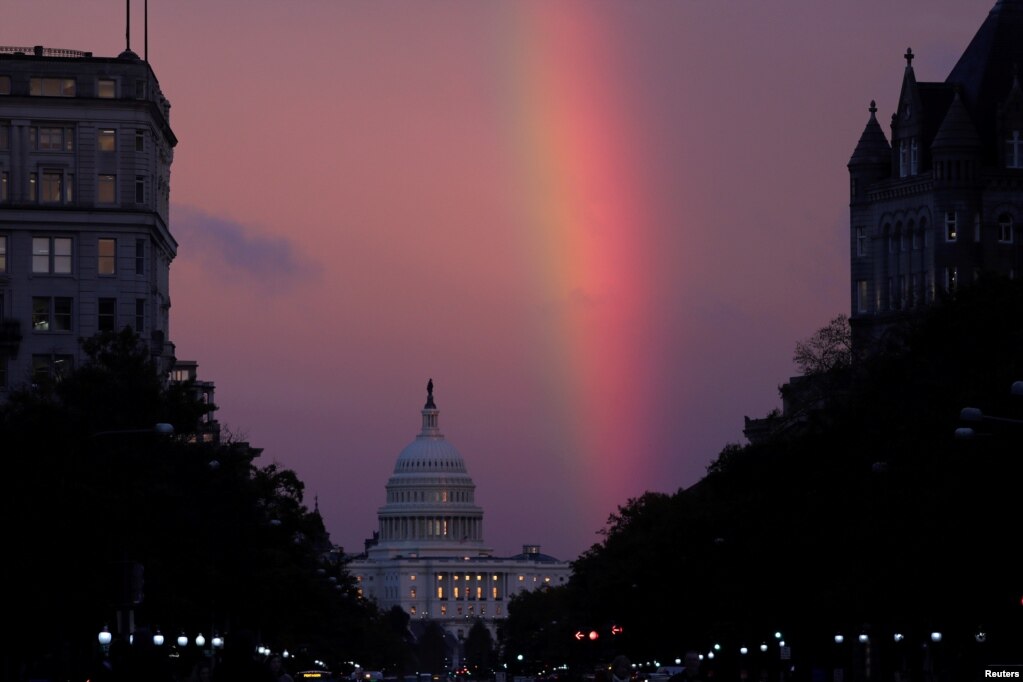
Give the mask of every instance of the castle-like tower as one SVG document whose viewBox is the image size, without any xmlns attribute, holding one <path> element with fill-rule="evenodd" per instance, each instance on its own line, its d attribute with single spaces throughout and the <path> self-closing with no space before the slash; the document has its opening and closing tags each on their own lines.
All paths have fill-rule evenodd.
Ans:
<svg viewBox="0 0 1023 682">
<path fill-rule="evenodd" d="M 170 107 L 149 64 L 127 49 L 115 58 L 94 57 L 92 53 L 36 47 L 0 47 L 0 401 L 12 387 L 52 380 L 82 361 L 78 338 L 131 326 L 148 344 L 162 371 L 171 371 L 175 349 L 169 338 L 169 267 L 178 247 L 169 229 L 169 179 L 176 139 L 169 122 Z"/>
<path fill-rule="evenodd" d="M 916 81 L 912 50 L 907 50 L 898 108 L 891 116 L 890 143 L 876 117 L 877 107 L 871 102 L 869 119 L 848 165 L 850 176 L 850 206 L 851 320 L 855 342 L 866 343 L 879 337 L 889 324 L 984 274 L 1023 277 L 1023 74 L 1023 0 L 998 0 L 944 83 Z"/>
</svg>

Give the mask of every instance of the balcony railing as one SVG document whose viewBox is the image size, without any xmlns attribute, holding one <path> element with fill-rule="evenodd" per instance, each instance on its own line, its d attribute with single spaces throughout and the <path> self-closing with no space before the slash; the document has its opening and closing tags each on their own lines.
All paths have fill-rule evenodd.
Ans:
<svg viewBox="0 0 1023 682">
<path fill-rule="evenodd" d="M 0 54 L 20 54 L 38 56 L 72 58 L 84 58 L 93 56 L 93 52 L 55 48 L 46 48 L 42 46 L 25 47 L 13 46 L 0 46 Z"/>
</svg>

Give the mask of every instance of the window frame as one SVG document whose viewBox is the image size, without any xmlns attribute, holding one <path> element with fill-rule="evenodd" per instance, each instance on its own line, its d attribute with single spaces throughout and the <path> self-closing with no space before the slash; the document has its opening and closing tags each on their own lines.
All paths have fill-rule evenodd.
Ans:
<svg viewBox="0 0 1023 682">
<path fill-rule="evenodd" d="M 101 332 L 106 331 L 116 331 L 117 327 L 117 299 L 112 297 L 97 297 L 97 331 Z"/>
<path fill-rule="evenodd" d="M 958 212 L 955 210 L 945 210 L 945 241 L 950 243 L 958 241 Z"/>
<path fill-rule="evenodd" d="M 33 151 L 48 153 L 73 153 L 75 149 L 75 127 L 68 125 L 34 125 L 29 127 L 29 145 Z"/>
<path fill-rule="evenodd" d="M 66 97 L 75 97 L 77 93 L 77 84 L 75 78 L 71 77 L 30 77 L 30 83 L 29 96 Z"/>
<path fill-rule="evenodd" d="M 1023 138 L 1020 130 L 1012 130 L 1011 137 L 1006 140 L 1006 168 L 1017 169 L 1023 168 Z"/>
<path fill-rule="evenodd" d="M 997 236 L 998 243 L 1003 244 L 1012 244 L 1014 240 L 1014 223 L 1012 215 L 1004 213 L 999 216 L 997 226 L 998 231 Z"/>
<path fill-rule="evenodd" d="M 108 99 L 117 99 L 117 83 L 116 79 L 108 78 L 97 78 L 97 88 L 96 90 L 97 98 Z M 104 94 L 104 86 L 109 86 L 109 94 Z"/>
<path fill-rule="evenodd" d="M 97 151 L 104 154 L 117 153 L 117 128 L 101 128 L 97 130 Z"/>
<path fill-rule="evenodd" d="M 74 313 L 74 302 L 72 297 L 58 296 L 32 296 L 32 332 L 37 333 L 73 333 Z"/>
<path fill-rule="evenodd" d="M 145 275 L 145 253 L 146 239 L 135 238 L 135 275 Z"/>
<path fill-rule="evenodd" d="M 72 237 L 54 236 L 32 236 L 32 267 L 31 271 L 33 275 L 53 275 L 68 276 L 74 274 L 74 241 Z M 57 253 L 57 245 L 67 247 L 67 253 Z M 45 258 L 46 270 L 39 269 L 40 258 Z M 40 242 L 45 242 L 46 250 L 39 250 Z M 61 265 L 66 265 L 67 270 L 57 268 Z"/>
<path fill-rule="evenodd" d="M 145 298 L 135 298 L 135 332 L 141 334 L 145 332 L 146 304 L 147 302 Z"/>
<path fill-rule="evenodd" d="M 116 238 L 108 237 L 101 237 L 97 239 L 97 275 L 103 277 L 115 276 L 117 273 L 117 242 Z M 109 247 L 109 253 L 105 253 L 106 249 L 104 247 Z"/>
<path fill-rule="evenodd" d="M 97 175 L 96 192 L 96 204 L 113 205 L 117 203 L 117 174 L 112 174 L 102 173 Z M 109 186 L 112 196 L 108 198 L 103 190 Z"/>
</svg>

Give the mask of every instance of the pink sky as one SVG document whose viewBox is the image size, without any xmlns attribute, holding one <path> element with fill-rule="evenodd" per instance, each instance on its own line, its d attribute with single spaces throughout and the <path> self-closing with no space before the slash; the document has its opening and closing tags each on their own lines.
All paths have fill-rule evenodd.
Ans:
<svg viewBox="0 0 1023 682">
<path fill-rule="evenodd" d="M 354 552 L 372 532 L 396 456 L 418 431 L 427 378 L 433 377 L 442 430 L 462 454 L 477 485 L 487 544 L 503 555 L 537 542 L 545 552 L 570 560 L 595 542 L 610 513 L 646 490 L 673 492 L 696 482 L 726 443 L 743 443 L 743 416 L 762 416 L 780 404 L 776 389 L 793 373 L 793 345 L 848 309 L 847 162 L 866 123 L 871 98 L 885 130 L 901 85 L 906 47 L 912 47 L 917 80 L 943 81 L 995 0 L 731 0 L 270 1 L 150 0 L 148 56 L 171 107 L 171 124 L 178 138 L 171 178 L 171 228 L 181 246 L 171 269 L 171 335 L 180 358 L 198 361 L 201 375 L 216 382 L 220 421 L 236 436 L 264 449 L 260 464 L 275 462 L 298 472 L 335 542 Z M 0 45 L 60 47 L 114 57 L 125 48 L 124 1 L 5 0 L 0 8 Z M 132 2 L 131 48 L 144 54 L 143 1 Z"/>
</svg>

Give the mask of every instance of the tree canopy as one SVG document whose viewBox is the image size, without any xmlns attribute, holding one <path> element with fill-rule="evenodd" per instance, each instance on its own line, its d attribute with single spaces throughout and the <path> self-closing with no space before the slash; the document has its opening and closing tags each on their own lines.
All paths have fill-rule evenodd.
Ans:
<svg viewBox="0 0 1023 682">
<path fill-rule="evenodd" d="M 756 646 L 783 631 L 796 657 L 809 666 L 832 654 L 834 632 L 871 629 L 891 642 L 896 629 L 918 638 L 936 629 L 946 632 L 947 647 L 968 658 L 977 628 L 985 630 L 987 651 L 1008 653 L 1022 640 L 1019 569 L 1006 559 L 1019 525 L 1018 485 L 1023 478 L 1023 432 L 990 421 L 972 442 L 954 438 L 961 408 L 974 405 L 988 414 L 1023 420 L 1023 398 L 1010 395 L 1010 385 L 1023 378 L 1023 281 L 981 280 L 892 331 L 887 345 L 868 357 L 852 359 L 847 353 L 845 323 L 839 317 L 804 348 L 806 369 L 828 373 L 823 401 L 794 428 L 751 445 L 726 447 L 697 484 L 673 493 L 649 492 L 624 504 L 610 517 L 603 539 L 575 562 L 570 583 L 548 593 L 516 599 L 509 609 L 508 646 L 544 661 L 551 651 L 541 634 L 560 627 L 557 637 L 566 654 L 580 661 L 607 660 L 612 653 L 627 653 L 633 660 L 672 659 L 691 647 L 705 652 L 712 642 Z M 621 636 L 569 646 L 573 630 L 605 627 L 612 622 L 623 628 Z M 892 659 L 891 644 L 878 644 L 876 660 Z"/>
<path fill-rule="evenodd" d="M 127 636 L 129 610 L 136 630 L 160 628 L 170 642 L 180 633 L 231 636 L 231 632 L 252 631 L 269 647 L 323 658 L 340 657 L 369 649 L 365 637 L 374 610 L 359 599 L 341 558 L 332 549 L 320 515 L 303 504 L 304 485 L 293 472 L 274 463 L 256 466 L 261 450 L 239 441 L 208 442 L 196 437 L 200 417 L 212 407 L 198 401 L 191 385 L 168 383 L 157 372 L 144 345 L 130 332 L 99 336 L 82 342 L 89 361 L 58 382 L 18 390 L 0 408 L 0 440 L 9 478 L 3 527 L 14 558 L 8 565 L 8 585 L 19 597 L 8 601 L 8 619 L 16 625 L 5 653 L 5 678 L 16 679 L 34 665 L 69 678 L 95 651 L 97 632 L 105 625 L 118 636 Z M 157 423 L 173 423 L 174 434 L 161 433 L 153 428 Z"/>
</svg>

